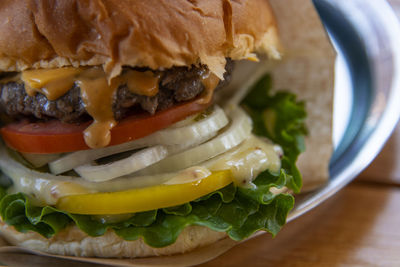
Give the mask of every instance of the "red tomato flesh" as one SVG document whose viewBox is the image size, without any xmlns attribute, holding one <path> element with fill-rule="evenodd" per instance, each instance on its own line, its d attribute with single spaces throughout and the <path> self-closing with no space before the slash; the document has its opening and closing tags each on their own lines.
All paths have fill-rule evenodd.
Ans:
<svg viewBox="0 0 400 267">
<path fill-rule="evenodd" d="M 8 124 L 0 130 L 3 139 L 8 146 L 20 152 L 27 153 L 38 153 L 38 154 L 71 152 L 81 150 L 90 149 L 85 143 L 83 135 L 83 131 L 89 126 L 91 122 L 76 124 L 63 123 L 55 120 L 44 122 L 31 122 L 25 121 Z M 145 113 L 131 116 L 120 121 L 111 131 L 111 141 L 109 145 L 115 145 L 144 137 L 152 133 L 162 129 L 189 116 L 204 110 L 211 104 L 199 104 L 194 101 L 178 105 L 166 110 L 160 111 L 153 115 Z"/>
</svg>

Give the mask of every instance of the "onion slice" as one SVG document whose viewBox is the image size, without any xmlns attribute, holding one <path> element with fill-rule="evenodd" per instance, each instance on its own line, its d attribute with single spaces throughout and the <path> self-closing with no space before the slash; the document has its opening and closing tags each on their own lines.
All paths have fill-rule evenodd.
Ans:
<svg viewBox="0 0 400 267">
<path fill-rule="evenodd" d="M 24 153 L 20 153 L 27 161 L 35 167 L 37 168 L 42 167 L 49 163 L 58 159 L 61 157 L 61 154 L 42 154 Z"/>
<path fill-rule="evenodd" d="M 156 146 L 144 149 L 137 152 L 127 158 L 111 163 L 102 165 L 94 166 L 90 164 L 83 165 L 78 167 L 74 169 L 81 177 L 88 181 L 95 182 L 101 182 L 108 181 L 117 177 L 120 177 L 137 171 L 155 163 L 166 157 L 168 153 L 166 148 L 163 146 Z"/>
<path fill-rule="evenodd" d="M 183 127 L 177 127 L 175 126 L 183 124 L 179 122 L 166 129 L 162 130 L 143 138 L 118 145 L 97 149 L 85 150 L 74 152 L 64 156 L 59 159 L 49 163 L 50 171 L 54 174 L 60 174 L 75 168 L 81 165 L 89 163 L 97 159 L 108 156 L 128 151 L 156 145 L 166 145 L 171 146 L 176 145 L 180 145 L 187 147 L 193 144 L 206 141 L 205 138 L 211 138 L 219 130 L 228 124 L 228 119 L 222 109 L 217 106 L 215 106 L 211 114 L 196 122 L 191 116 L 192 122 L 188 125 L 187 118 Z"/>
<path fill-rule="evenodd" d="M 193 148 L 177 154 L 170 156 L 163 160 L 139 172 L 146 175 L 155 174 L 166 172 L 174 172 L 198 164 L 223 153 L 237 146 L 251 135 L 252 125 L 252 121 L 240 107 L 231 112 L 232 121 L 231 125 L 221 134 L 209 141 Z"/>
<path fill-rule="evenodd" d="M 90 182 L 78 177 L 58 175 L 40 172 L 30 169 L 14 159 L 10 157 L 3 144 L 0 143 L 0 168 L 4 174 L 13 181 L 13 186 L 9 188 L 10 192 L 21 192 L 31 197 L 39 205 L 52 205 L 56 204 L 59 198 L 64 196 L 89 193 L 102 192 L 113 192 L 126 190 L 134 188 L 140 188 L 157 185 L 165 183 L 172 184 L 176 184 L 204 178 L 211 174 L 207 168 L 197 166 L 186 169 L 179 172 L 169 173 L 164 173 L 159 175 L 143 176 L 126 176 L 114 179 L 110 181 L 102 182 Z"/>
</svg>

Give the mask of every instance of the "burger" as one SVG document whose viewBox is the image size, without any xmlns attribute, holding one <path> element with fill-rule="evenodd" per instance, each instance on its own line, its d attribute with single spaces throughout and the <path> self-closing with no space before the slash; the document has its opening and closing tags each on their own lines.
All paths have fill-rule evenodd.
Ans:
<svg viewBox="0 0 400 267">
<path fill-rule="evenodd" d="M 19 1 L 3 0 L 0 4 L 0 101 L 2 122 L 0 151 L 1 187 L 0 197 L 1 233 L 12 244 L 54 254 L 105 257 L 140 257 L 181 253 L 213 243 L 227 236 L 235 240 L 242 240 L 261 230 L 275 235 L 283 225 L 294 201 L 290 192 L 299 192 L 302 182 L 295 161 L 304 147 L 304 103 L 297 101 L 293 94 L 281 92 L 274 94 L 269 93 L 271 78 L 266 75 L 256 83 L 238 105 L 227 104 L 227 99 L 219 97 L 229 84 L 235 64 L 240 60 L 258 61 L 265 54 L 273 61 L 281 56 L 277 25 L 267 0 L 236 1 L 221 0 L 193 1 L 137 1 L 133 0 L 79 1 Z"/>
</svg>

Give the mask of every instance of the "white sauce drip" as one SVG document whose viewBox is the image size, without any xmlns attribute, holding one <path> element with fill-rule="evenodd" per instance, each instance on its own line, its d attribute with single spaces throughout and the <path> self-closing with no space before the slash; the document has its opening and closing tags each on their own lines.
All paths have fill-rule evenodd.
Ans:
<svg viewBox="0 0 400 267">
<path fill-rule="evenodd" d="M 252 136 L 235 148 L 217 157 L 206 162 L 200 166 L 194 166 L 176 173 L 161 175 L 161 178 L 145 177 L 134 177 L 126 179 L 122 179 L 99 183 L 82 182 L 79 178 L 69 178 L 51 179 L 46 177 L 46 174 L 37 173 L 20 166 L 13 166 L 9 166 L 8 171 L 4 167 L 4 172 L 13 180 L 14 184 L 10 189 L 13 192 L 22 192 L 32 197 L 38 205 L 54 205 L 62 196 L 109 191 L 109 192 L 126 190 L 137 187 L 151 186 L 153 184 L 145 184 L 154 179 L 166 184 L 175 184 L 186 183 L 200 180 L 210 175 L 212 171 L 225 170 L 230 169 L 233 175 L 234 181 L 238 186 L 253 186 L 252 181 L 256 178 L 258 174 L 267 169 L 273 172 L 279 171 L 280 167 L 280 158 L 282 151 L 280 147 L 266 142 L 258 138 Z M 7 164 L 0 158 L 0 165 Z M 16 165 L 20 163 L 14 163 Z"/>
<path fill-rule="evenodd" d="M 241 145 L 229 152 L 215 159 L 210 160 L 209 162 L 205 164 L 211 171 L 216 171 L 230 169 L 233 175 L 235 184 L 242 187 L 250 187 L 254 186 L 252 182 L 260 173 L 268 169 L 272 172 L 279 172 L 281 165 L 280 156 L 283 154 L 282 149 L 277 145 L 267 143 L 259 138 L 252 136 L 241 144 Z"/>
</svg>

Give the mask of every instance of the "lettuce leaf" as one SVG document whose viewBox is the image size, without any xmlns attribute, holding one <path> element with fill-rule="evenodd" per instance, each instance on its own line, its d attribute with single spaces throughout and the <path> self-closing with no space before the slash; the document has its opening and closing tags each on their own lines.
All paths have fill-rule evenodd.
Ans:
<svg viewBox="0 0 400 267">
<path fill-rule="evenodd" d="M 233 240 L 241 240 L 260 230 L 265 230 L 275 235 L 285 223 L 286 217 L 294 204 L 294 198 L 288 194 L 273 195 L 270 191 L 271 187 L 281 188 L 287 184 L 289 178 L 283 171 L 278 175 L 265 171 L 256 178 L 254 188 L 237 188 L 232 184 L 202 198 L 180 206 L 133 214 L 131 218 L 118 223 L 105 223 L 89 215 L 80 215 L 68 213 L 49 206 L 43 207 L 36 207 L 32 205 L 28 197 L 21 193 L 6 195 L 0 200 L 0 215 L 6 223 L 13 226 L 20 232 L 34 231 L 48 238 L 57 233 L 71 223 L 75 223 L 81 230 L 91 236 L 101 236 L 109 229 L 113 229 L 116 234 L 127 240 L 135 240 L 141 237 L 149 245 L 155 247 L 162 247 L 174 243 L 183 229 L 190 225 L 197 225 L 206 226 L 216 231 L 225 231 Z"/>
<path fill-rule="evenodd" d="M 284 155 L 282 159 L 282 168 L 289 177 L 289 186 L 296 194 L 300 191 L 302 184 L 301 175 L 295 164 L 299 154 L 305 150 L 305 143 L 304 139 L 307 134 L 305 123 L 306 116 L 305 103 L 301 101 L 297 101 L 296 96 L 290 92 L 280 91 L 273 95 L 270 94 L 271 84 L 271 76 L 265 75 L 253 86 L 249 93 L 245 98 L 242 103 L 246 110 L 250 115 L 253 121 L 253 130 L 256 135 L 267 137 L 273 142 L 280 145 L 284 151 Z"/>
<path fill-rule="evenodd" d="M 296 98 L 288 93 L 280 93 L 270 96 L 269 91 L 271 82 L 269 76 L 265 76 L 254 87 L 243 103 L 253 118 L 256 134 L 267 137 L 283 147 L 284 153 L 282 160 L 282 167 L 280 173 L 263 172 L 254 181 L 254 187 L 248 188 L 237 187 L 232 184 L 196 200 L 179 206 L 132 214 L 130 218 L 117 223 L 106 223 L 93 216 L 72 214 L 62 211 L 50 206 L 40 207 L 33 205 L 27 196 L 21 193 L 13 194 L 7 194 L 5 188 L 0 187 L 0 215 L 6 223 L 13 226 L 20 232 L 34 231 L 48 238 L 52 236 L 69 225 L 74 224 L 90 236 L 101 236 L 110 228 L 118 235 L 126 240 L 134 240 L 141 238 L 149 245 L 155 247 L 163 247 L 174 243 L 181 232 L 186 227 L 192 225 L 206 226 L 216 231 L 226 232 L 232 239 L 237 240 L 245 239 L 257 231 L 262 230 L 276 235 L 285 223 L 288 212 L 293 208 L 294 198 L 289 194 L 273 194 L 269 189 L 287 187 L 298 193 L 301 186 L 301 177 L 295 165 L 295 161 L 299 153 L 304 150 L 304 141 L 303 136 L 306 132 L 303 121 L 305 117 L 304 103 L 296 102 Z"/>
</svg>

